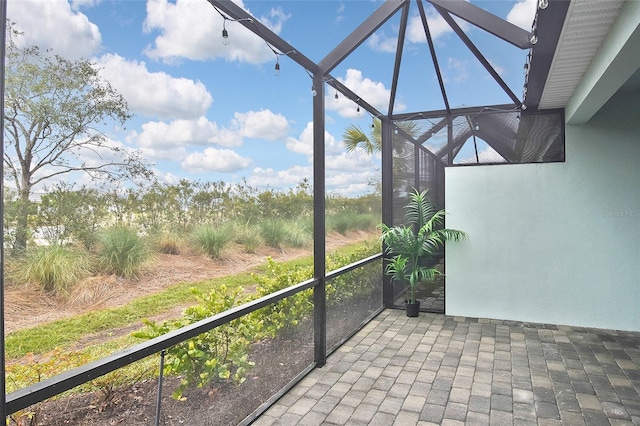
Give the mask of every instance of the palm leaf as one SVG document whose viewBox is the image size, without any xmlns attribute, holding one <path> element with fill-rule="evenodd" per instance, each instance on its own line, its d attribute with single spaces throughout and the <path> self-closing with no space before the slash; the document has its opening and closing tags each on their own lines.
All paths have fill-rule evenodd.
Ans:
<svg viewBox="0 0 640 426">
<path fill-rule="evenodd" d="M 360 127 L 355 125 L 351 125 L 343 132 L 343 139 L 347 152 L 353 152 L 358 148 L 362 148 L 366 152 L 370 154 L 380 151 L 380 144 L 374 140 L 370 139 Z"/>
</svg>

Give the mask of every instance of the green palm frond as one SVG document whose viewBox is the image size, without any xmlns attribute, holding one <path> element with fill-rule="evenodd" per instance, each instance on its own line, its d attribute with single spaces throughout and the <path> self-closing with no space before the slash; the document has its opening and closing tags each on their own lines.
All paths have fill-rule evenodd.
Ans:
<svg viewBox="0 0 640 426">
<path fill-rule="evenodd" d="M 381 239 L 385 242 L 387 254 L 394 255 L 384 271 L 395 281 L 404 281 L 406 285 L 408 302 L 414 302 L 416 287 L 419 283 L 432 281 L 436 276 L 441 274 L 437 269 L 420 265 L 419 260 L 425 258 L 432 258 L 437 255 L 444 246 L 446 241 L 458 241 L 467 238 L 467 234 L 462 231 L 451 229 L 441 228 L 444 222 L 445 210 L 440 210 L 428 199 L 426 190 L 421 192 L 415 190 L 410 195 L 409 202 L 405 209 L 405 217 L 407 224 L 393 227 L 383 224 L 379 225 L 382 231 Z"/>
<path fill-rule="evenodd" d="M 379 133 L 376 139 L 375 128 L 371 139 L 359 126 L 351 125 L 343 132 L 343 139 L 347 152 L 352 152 L 358 148 L 362 148 L 366 152 L 370 154 L 381 151 L 381 143 Z"/>
<path fill-rule="evenodd" d="M 434 221 L 433 225 L 438 225 L 435 222 L 443 220 L 440 217 L 444 215 L 443 211 L 439 212 L 434 204 L 427 198 L 427 189 L 421 192 L 415 191 L 409 194 L 410 202 L 405 207 L 405 218 L 408 224 L 414 225 L 419 229 L 423 228 L 427 222 Z"/>
</svg>

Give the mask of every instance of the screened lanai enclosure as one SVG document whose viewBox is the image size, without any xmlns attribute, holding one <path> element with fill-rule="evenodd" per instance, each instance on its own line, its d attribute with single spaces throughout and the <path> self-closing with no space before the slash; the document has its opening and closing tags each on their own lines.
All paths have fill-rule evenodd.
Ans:
<svg viewBox="0 0 640 426">
<path fill-rule="evenodd" d="M 25 409 L 104 375 L 151 358 L 161 366 L 167 349 L 246 316 L 257 310 L 268 310 L 277 303 L 293 299 L 301 292 L 313 292 L 313 313 L 287 344 L 274 340 L 272 349 L 276 362 L 286 348 L 309 348 L 300 353 L 297 370 L 286 372 L 286 383 L 274 383 L 273 396 L 267 400 L 238 403 L 244 411 L 234 413 L 238 418 L 229 421 L 250 423 L 272 402 L 312 368 L 323 366 L 328 354 L 384 308 L 400 307 L 403 302 L 402 286 L 383 275 L 385 254 L 376 255 L 336 271 L 327 271 L 325 233 L 326 162 L 325 155 L 325 101 L 333 96 L 353 102 L 354 107 L 371 115 L 371 128 L 379 132 L 381 161 L 382 221 L 395 226 L 404 222 L 404 208 L 413 189 L 426 190 L 438 208 L 445 208 L 445 167 L 508 167 L 513 164 L 563 162 L 565 158 L 564 113 L 562 109 L 539 109 L 539 102 L 567 8 L 567 1 L 540 0 L 532 29 L 526 31 L 482 9 L 482 3 L 442 0 L 386 0 L 348 36 L 316 64 L 295 46 L 295 40 L 286 41 L 232 1 L 208 0 L 214 13 L 219 14 L 225 22 L 235 22 L 262 38 L 283 65 L 302 67 L 311 78 L 313 115 L 314 275 L 312 279 L 115 354 L 9 394 L 2 405 L 5 416 Z M 350 55 L 386 24 L 393 29 L 396 41 L 392 64 L 376 64 L 390 69 L 389 94 L 384 110 L 331 73 L 350 61 Z M 432 16 L 437 15 L 483 71 L 476 84 L 487 87 L 487 94 L 477 99 L 452 99 L 451 88 L 456 82 L 442 65 L 442 47 L 433 40 Z M 340 282 L 357 280 L 374 289 L 366 298 L 353 301 L 367 306 L 362 315 L 333 302 L 327 288 Z M 509 85 L 489 59 L 491 49 L 507 49 L 521 59 L 523 74 L 513 79 L 518 85 Z M 419 293 L 424 311 L 445 313 L 446 288 L 445 279 Z M 398 96 L 405 91 L 423 93 L 426 108 L 397 111 Z M 171 413 L 173 405 L 162 401 L 171 392 L 164 387 L 161 373 L 158 381 L 156 423 Z M 410 17 L 418 17 L 420 44 L 406 48 Z M 419 79 L 403 80 L 405 67 L 414 67 L 416 56 L 423 68 Z M 197 400 L 190 409 L 197 415 L 202 406 Z M 237 398 L 245 398 L 253 392 L 248 388 Z M 225 27 L 222 36 L 230 37 Z"/>
</svg>

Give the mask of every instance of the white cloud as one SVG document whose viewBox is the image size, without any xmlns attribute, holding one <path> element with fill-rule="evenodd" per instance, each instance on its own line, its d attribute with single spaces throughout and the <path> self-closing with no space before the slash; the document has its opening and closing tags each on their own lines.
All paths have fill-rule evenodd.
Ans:
<svg viewBox="0 0 640 426">
<path fill-rule="evenodd" d="M 179 149 L 190 146 L 199 146 L 213 144 L 228 147 L 241 146 L 244 142 L 244 138 L 250 138 L 275 141 L 285 139 L 289 129 L 287 119 L 280 114 L 275 114 L 268 110 L 250 111 L 244 113 L 236 112 L 230 126 L 226 128 L 222 127 L 202 116 L 196 119 L 188 120 L 174 120 L 169 122 L 153 121 L 142 124 L 140 132 L 134 131 L 126 138 L 129 143 L 134 143 L 144 149 L 145 154 L 153 158 L 171 159 L 178 160 L 184 157 Z"/>
<path fill-rule="evenodd" d="M 185 146 L 167 147 L 156 147 L 153 146 L 149 147 L 141 147 L 140 150 L 142 154 L 142 157 L 148 160 L 166 160 L 171 161 L 178 162 L 185 158 L 187 152 Z"/>
<path fill-rule="evenodd" d="M 187 119 L 200 117 L 208 110 L 213 101 L 212 97 L 202 82 L 184 78 L 176 78 L 164 72 L 149 72 L 144 62 L 130 61 L 116 54 L 108 54 L 101 57 L 99 61 L 101 75 L 110 82 L 116 90 L 124 96 L 133 111 L 150 117 Z"/>
<path fill-rule="evenodd" d="M 436 10 L 429 7 L 426 11 L 427 20 L 431 36 L 434 41 L 449 33 L 453 33 L 453 30 Z M 370 36 L 367 43 L 370 48 L 376 51 L 391 53 L 396 52 L 397 44 L 397 36 L 390 37 L 380 31 Z M 417 14 L 409 18 L 407 26 L 406 41 L 410 43 L 426 43 L 426 37 L 421 17 Z M 454 18 L 458 24 L 465 30 L 469 29 L 469 24 L 464 21 Z"/>
<path fill-rule="evenodd" d="M 252 160 L 241 156 L 234 151 L 226 149 L 207 148 L 202 152 L 198 152 L 190 154 L 181 162 L 181 167 L 191 173 L 218 172 L 235 172 L 246 168 L 251 164 Z"/>
<path fill-rule="evenodd" d="M 538 0 L 519 0 L 512 8 L 509 12 L 506 19 L 510 22 L 522 28 L 527 31 L 531 31 L 532 26 L 537 8 Z"/>
<path fill-rule="evenodd" d="M 70 0 L 71 8 L 74 10 L 78 10 L 82 8 L 91 8 L 101 3 L 101 0 Z"/>
<path fill-rule="evenodd" d="M 361 170 L 371 170 L 372 166 L 372 155 L 367 153 L 363 150 L 357 149 L 350 153 L 344 152 L 337 155 L 327 156 L 326 165 L 327 170 L 350 171 Z"/>
<path fill-rule="evenodd" d="M 446 79 L 457 83 L 462 82 L 467 80 L 469 76 L 469 72 L 468 69 L 469 65 L 468 61 L 464 61 L 453 58 L 448 58 L 447 65 L 449 72 L 445 75 L 447 75 Z"/>
<path fill-rule="evenodd" d="M 271 168 L 253 168 L 251 175 L 247 179 L 247 184 L 261 188 L 268 187 L 280 190 L 291 188 L 306 178 L 312 181 L 313 175 L 313 169 L 309 166 L 294 166 L 284 170 L 275 170 Z M 326 185 L 327 193 L 333 194 L 338 193 L 347 196 L 353 196 L 371 192 L 373 188 L 367 183 L 379 175 L 379 170 L 372 169 L 357 172 L 328 170 L 326 177 Z"/>
<path fill-rule="evenodd" d="M 367 41 L 368 46 L 373 50 L 378 51 L 390 53 L 394 53 L 397 48 L 397 44 L 398 40 L 397 37 L 387 37 L 386 35 L 378 33 L 372 34 Z"/>
<path fill-rule="evenodd" d="M 305 128 L 301 133 L 298 139 L 290 137 L 287 140 L 286 146 L 289 151 L 309 156 L 310 161 L 313 154 L 313 122 L 308 122 Z M 339 154 L 344 151 L 344 147 L 337 141 L 335 137 L 325 130 L 325 155 L 332 155 Z"/>
<path fill-rule="evenodd" d="M 66 1 L 11 0 L 10 0 L 7 9 L 8 19 L 16 23 L 15 28 L 25 34 L 18 41 L 20 46 L 27 45 L 38 45 L 42 49 L 51 49 L 57 54 L 70 59 L 88 58 L 100 50 L 102 41 L 100 32 L 97 26 L 89 21 L 86 15 L 71 9 L 70 4 Z"/>
<path fill-rule="evenodd" d="M 449 25 L 435 9 L 430 8 L 426 12 L 430 35 L 434 41 L 449 33 L 453 33 L 453 31 Z M 408 22 L 407 29 L 407 40 L 413 43 L 426 43 L 426 37 L 421 17 L 417 15 L 411 17 Z M 457 21 L 460 26 L 467 27 L 464 23 Z"/>
<path fill-rule="evenodd" d="M 234 61 L 258 64 L 273 60 L 273 53 L 261 39 L 238 22 L 226 21 L 226 26 L 229 36 L 230 44 L 225 46 L 222 42 L 223 19 L 207 1 L 178 0 L 174 3 L 167 0 L 147 0 L 147 15 L 144 25 L 145 32 L 157 31 L 161 34 L 157 36 L 153 45 L 147 46 L 145 52 L 149 57 L 171 62 L 184 58 L 194 60 L 205 60 L 219 58 Z M 288 16 L 278 9 L 272 9 L 268 15 L 259 20 L 275 32 L 279 33 Z M 241 0 L 235 0 L 239 7 L 245 8 Z"/>
<path fill-rule="evenodd" d="M 357 172 L 342 172 L 328 173 L 326 184 L 328 193 L 338 193 L 345 196 L 354 196 L 372 192 L 372 188 L 369 182 L 374 180 L 379 177 L 381 171 L 373 169 Z"/>
<path fill-rule="evenodd" d="M 313 169 L 309 166 L 294 166 L 288 169 L 277 171 L 271 168 L 264 169 L 259 167 L 253 169 L 250 177 L 246 178 L 249 185 L 259 187 L 271 187 L 277 189 L 284 189 L 293 187 L 305 178 L 312 180 L 313 174 Z"/>
<path fill-rule="evenodd" d="M 285 138 L 289 129 L 288 121 L 282 114 L 275 114 L 268 109 L 257 111 L 250 111 L 245 113 L 235 112 L 231 127 L 236 130 L 241 136 L 250 138 L 276 141 Z"/>
<path fill-rule="evenodd" d="M 363 77 L 362 71 L 354 69 L 348 69 L 345 78 L 338 78 L 339 81 L 370 104 L 382 111 L 387 111 L 390 97 L 390 90 L 386 88 L 383 83 L 374 81 L 368 78 Z M 340 96 L 337 103 L 335 100 L 334 95 L 331 91 L 327 96 L 325 103 L 327 109 L 335 111 L 341 116 L 347 118 L 354 118 L 358 117 L 357 107 L 354 102 L 347 100 Z M 396 100 L 394 111 L 399 112 L 406 108 L 404 104 Z"/>
<path fill-rule="evenodd" d="M 325 143 L 327 192 L 338 192 L 345 195 L 355 195 L 370 192 L 371 189 L 367 183 L 379 172 L 379 155 L 368 154 L 363 150 L 358 149 L 348 154 L 342 140 L 338 140 L 325 130 Z M 256 180 L 256 184 L 263 184 L 267 182 L 273 186 L 281 180 L 287 184 L 295 184 L 303 178 L 312 176 L 310 169 L 301 167 L 295 167 L 284 171 L 276 172 L 271 169 L 256 169 L 252 178 Z M 287 147 L 290 151 L 306 155 L 311 163 L 313 152 L 313 123 L 309 122 L 298 138 L 288 138 Z M 279 184 L 285 186 L 283 182 Z"/>
<path fill-rule="evenodd" d="M 137 143 L 140 147 L 157 149 L 171 149 L 177 146 L 182 146 L 216 144 L 223 146 L 239 146 L 243 144 L 242 136 L 236 132 L 225 129 L 220 129 L 215 122 L 211 122 L 205 117 L 201 117 L 195 120 L 176 120 L 169 122 L 148 122 L 143 124 L 141 132 L 132 132 L 128 139 L 128 141 Z"/>
</svg>

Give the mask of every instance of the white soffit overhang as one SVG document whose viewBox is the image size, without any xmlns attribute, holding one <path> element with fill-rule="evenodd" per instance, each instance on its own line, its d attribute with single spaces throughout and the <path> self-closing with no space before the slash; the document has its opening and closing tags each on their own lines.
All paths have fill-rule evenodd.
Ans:
<svg viewBox="0 0 640 426">
<path fill-rule="evenodd" d="M 624 0 L 572 0 L 570 4 L 561 34 L 556 49 L 539 105 L 539 109 L 564 108 L 582 77 L 585 71 L 601 45 L 624 3 Z"/>
</svg>

